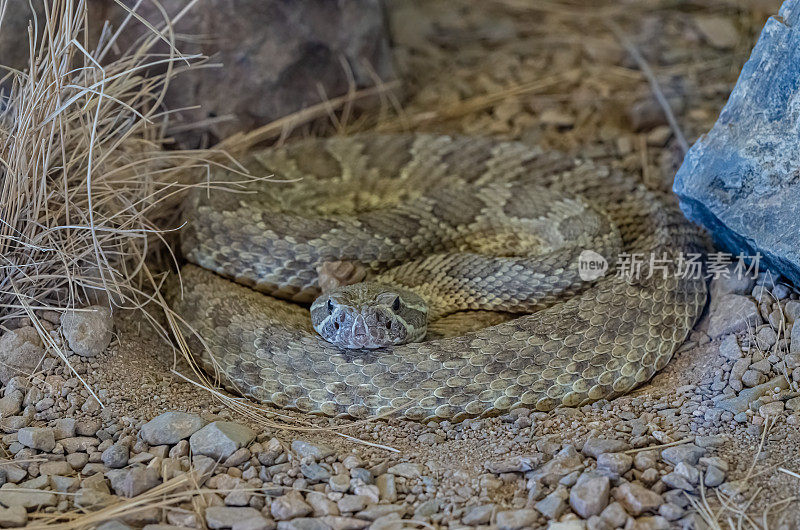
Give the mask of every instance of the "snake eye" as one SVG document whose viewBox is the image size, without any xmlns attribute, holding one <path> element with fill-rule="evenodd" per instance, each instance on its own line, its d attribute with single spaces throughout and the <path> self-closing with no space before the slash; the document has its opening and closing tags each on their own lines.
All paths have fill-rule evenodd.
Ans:
<svg viewBox="0 0 800 530">
<path fill-rule="evenodd" d="M 392 305 L 392 310 L 394 311 L 398 311 L 400 308 L 400 298 L 398 297 L 396 297 L 393 302 Z"/>
<path fill-rule="evenodd" d="M 334 306 L 332 301 L 330 298 L 327 303 L 327 307 L 329 314 L 332 314 L 334 310 Z"/>
</svg>

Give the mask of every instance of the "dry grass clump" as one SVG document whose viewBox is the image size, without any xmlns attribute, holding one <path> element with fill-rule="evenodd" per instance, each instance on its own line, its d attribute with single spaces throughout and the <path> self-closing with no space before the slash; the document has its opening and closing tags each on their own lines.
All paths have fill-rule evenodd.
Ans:
<svg viewBox="0 0 800 530">
<path fill-rule="evenodd" d="M 0 321 L 23 315 L 34 316 L 35 309 L 80 307 L 100 300 L 120 308 L 143 308 L 157 280 L 150 272 L 147 259 L 154 244 L 165 237 L 164 227 L 175 227 L 176 202 L 189 183 L 190 170 L 208 166 L 209 153 L 163 150 L 169 115 L 162 107 L 163 96 L 171 78 L 203 57 L 181 55 L 173 45 L 172 24 L 196 2 L 191 2 L 171 21 L 165 16 L 162 26 L 149 28 L 131 50 L 115 51 L 118 35 L 132 25 L 141 25 L 137 15 L 132 11 L 119 29 L 103 26 L 99 44 L 90 48 L 86 0 L 42 0 L 45 21 L 41 28 L 32 22 L 29 28 L 30 63 L 25 71 L 8 70 L 1 79 L 12 87 L 0 100 L 0 254 L 3 263 L 0 269 Z M 155 54 L 154 45 L 160 42 L 170 43 L 168 54 Z M 0 32 L 3 14 L 10 2 L 0 0 Z M 145 77 L 145 71 L 162 70 L 164 74 Z"/>
</svg>

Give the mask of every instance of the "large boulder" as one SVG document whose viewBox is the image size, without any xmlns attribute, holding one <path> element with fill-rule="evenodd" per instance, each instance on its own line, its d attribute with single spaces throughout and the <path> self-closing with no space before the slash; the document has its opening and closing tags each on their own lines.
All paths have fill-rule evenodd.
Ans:
<svg viewBox="0 0 800 530">
<path fill-rule="evenodd" d="M 687 217 L 705 227 L 719 246 L 734 254 L 763 255 L 760 261 L 800 286 L 800 142 L 800 14 L 800 0 L 786 0 L 778 15 L 768 20 L 747 62 L 727 103 L 713 128 L 691 148 L 676 176 L 674 190 Z"/>
</svg>

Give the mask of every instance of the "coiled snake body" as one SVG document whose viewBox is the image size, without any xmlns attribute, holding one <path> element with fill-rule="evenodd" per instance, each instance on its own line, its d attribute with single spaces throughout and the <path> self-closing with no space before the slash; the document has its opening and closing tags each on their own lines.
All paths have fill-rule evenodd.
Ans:
<svg viewBox="0 0 800 530">
<path fill-rule="evenodd" d="M 183 290 L 171 286 L 169 296 L 175 310 L 203 339 L 189 342 L 206 370 L 219 374 L 225 386 L 258 401 L 309 412 L 360 417 L 397 410 L 411 419 L 453 419 L 502 412 L 521 405 L 548 411 L 558 405 L 576 406 L 626 393 L 664 367 L 692 328 L 706 301 L 706 284 L 701 277 L 643 267 L 639 274 L 615 275 L 618 258 L 674 264 L 690 254 L 704 252 L 704 241 L 665 194 L 654 192 L 610 169 L 517 143 L 484 139 L 415 134 L 305 140 L 254 154 L 246 164 L 255 175 L 272 175 L 290 182 L 259 182 L 248 186 L 247 193 L 196 193 L 189 204 L 182 248 L 190 263 L 182 268 Z M 415 290 L 430 302 L 436 316 L 456 312 L 433 323 L 424 341 L 374 350 L 344 350 L 325 341 L 313 331 L 307 305 L 319 294 L 319 267 L 329 263 L 360 263 L 367 274 Z M 596 281 L 581 281 L 578 256 L 587 249 L 606 257 L 610 271 Z"/>
</svg>

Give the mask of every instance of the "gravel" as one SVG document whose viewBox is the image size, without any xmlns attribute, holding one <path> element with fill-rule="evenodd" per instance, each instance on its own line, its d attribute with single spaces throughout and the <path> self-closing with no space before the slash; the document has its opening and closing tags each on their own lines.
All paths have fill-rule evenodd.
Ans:
<svg viewBox="0 0 800 530">
<path fill-rule="evenodd" d="M 303 495 L 297 491 L 290 491 L 290 492 L 275 499 L 270 506 L 270 511 L 275 520 L 282 521 L 305 516 L 311 513 L 313 510 L 309 504 L 305 502 Z"/>
<path fill-rule="evenodd" d="M 409 479 L 414 479 L 419 477 L 423 474 L 422 465 L 411 463 L 400 463 L 389 468 L 388 470 L 391 474 Z"/>
<path fill-rule="evenodd" d="M 636 516 L 648 512 L 655 512 L 663 502 L 661 495 L 638 484 L 634 483 L 625 483 L 618 487 L 614 492 L 614 496 L 630 514 Z"/>
<path fill-rule="evenodd" d="M 536 510 L 549 519 L 556 519 L 562 515 L 567 508 L 570 494 L 566 487 L 560 486 L 547 495 L 541 500 L 534 505 Z"/>
<path fill-rule="evenodd" d="M 486 524 L 490 522 L 494 513 L 496 510 L 496 505 L 492 504 L 482 504 L 484 505 L 473 506 L 466 511 L 461 521 L 464 525 L 473 526 Z"/>
<path fill-rule="evenodd" d="M 697 464 L 700 458 L 705 454 L 706 450 L 693 444 L 685 444 L 679 446 L 664 448 L 661 453 L 661 457 L 666 461 L 674 465 L 685 462 L 693 465 Z"/>
<path fill-rule="evenodd" d="M 109 480 L 111 487 L 116 494 L 121 496 L 130 498 L 140 494 L 160 484 L 161 480 L 158 471 L 152 468 L 141 466 L 135 466 L 130 468 L 120 469 L 113 469 L 106 471 L 105 475 Z"/>
<path fill-rule="evenodd" d="M 210 529 L 224 529 L 232 527 L 243 522 L 254 520 L 266 525 L 267 521 L 258 510 L 248 507 L 239 507 L 235 508 L 218 506 L 213 506 L 205 509 L 205 517 L 206 523 Z"/>
<path fill-rule="evenodd" d="M 632 467 L 633 461 L 633 457 L 627 454 L 621 453 L 601 453 L 597 458 L 597 468 L 601 470 L 609 472 L 616 475 L 621 475 L 627 472 Z"/>
<path fill-rule="evenodd" d="M 582 450 L 583 454 L 597 459 L 601 454 L 608 453 L 616 453 L 627 450 L 631 448 L 630 444 L 624 441 L 612 439 L 596 438 L 589 438 L 584 444 Z"/>
</svg>

